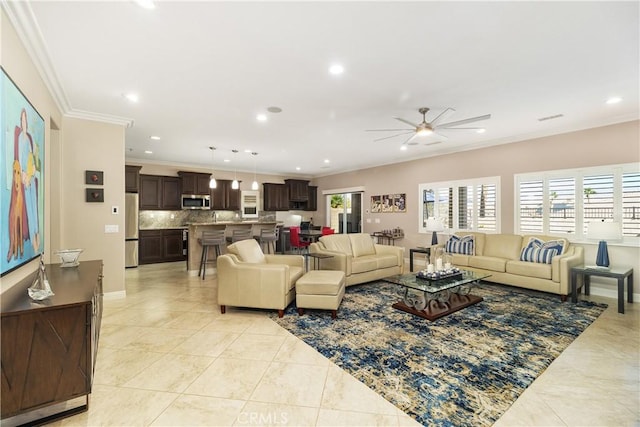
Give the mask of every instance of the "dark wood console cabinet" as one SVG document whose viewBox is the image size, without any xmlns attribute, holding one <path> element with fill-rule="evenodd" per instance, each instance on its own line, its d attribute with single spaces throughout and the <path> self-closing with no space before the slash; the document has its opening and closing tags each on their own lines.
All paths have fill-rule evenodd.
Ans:
<svg viewBox="0 0 640 427">
<path fill-rule="evenodd" d="M 35 273 L 3 293 L 1 308 L 1 416 L 3 420 L 12 417 L 28 419 L 32 411 L 85 396 L 85 405 L 53 414 L 49 414 L 37 421 L 31 419 L 25 422 L 34 425 L 86 411 L 88 407 L 88 396 L 91 390 L 96 358 L 102 313 L 102 260 L 81 262 L 78 267 L 61 268 L 59 264 L 46 265 L 46 273 L 51 287 L 55 295 L 41 302 L 34 302 L 28 297 L 27 289 L 31 284 Z M 42 409 L 34 416 L 42 417 L 46 410 Z"/>
</svg>

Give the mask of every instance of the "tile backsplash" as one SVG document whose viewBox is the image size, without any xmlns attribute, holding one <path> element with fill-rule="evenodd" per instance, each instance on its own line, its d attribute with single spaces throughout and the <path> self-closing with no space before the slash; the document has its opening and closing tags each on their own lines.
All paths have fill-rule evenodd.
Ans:
<svg viewBox="0 0 640 427">
<path fill-rule="evenodd" d="M 139 229 L 149 229 L 174 228 L 186 226 L 187 223 L 200 222 L 214 222 L 214 211 L 204 210 L 187 210 L 173 211 L 151 210 L 141 210 L 139 213 Z M 242 221 L 240 214 L 236 211 L 215 211 L 217 221 Z M 275 212 L 261 212 L 259 219 L 250 219 L 253 221 L 275 221 L 276 217 Z"/>
</svg>

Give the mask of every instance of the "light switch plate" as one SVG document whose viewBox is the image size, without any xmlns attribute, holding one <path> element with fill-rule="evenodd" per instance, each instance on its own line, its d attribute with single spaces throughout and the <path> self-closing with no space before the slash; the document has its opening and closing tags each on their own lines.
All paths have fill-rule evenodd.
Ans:
<svg viewBox="0 0 640 427">
<path fill-rule="evenodd" d="M 375 218 L 375 223 L 380 223 L 380 219 L 379 218 Z"/>
<path fill-rule="evenodd" d="M 115 215 L 119 214 L 119 207 L 117 206 L 112 206 L 112 214 Z"/>
<path fill-rule="evenodd" d="M 105 225 L 105 233 L 118 233 L 119 231 L 119 227 L 116 223 L 115 225 Z"/>
<path fill-rule="evenodd" d="M 366 223 L 371 223 L 371 218 L 367 218 L 366 221 Z"/>
</svg>

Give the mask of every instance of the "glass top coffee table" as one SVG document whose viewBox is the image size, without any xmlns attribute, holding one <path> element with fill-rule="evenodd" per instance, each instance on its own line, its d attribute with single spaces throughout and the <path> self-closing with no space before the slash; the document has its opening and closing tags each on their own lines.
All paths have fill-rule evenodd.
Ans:
<svg viewBox="0 0 640 427">
<path fill-rule="evenodd" d="M 483 274 L 465 270 L 460 270 L 461 275 L 437 280 L 429 280 L 418 278 L 415 273 L 396 275 L 384 278 L 383 281 L 399 285 L 403 288 L 401 291 L 402 301 L 393 304 L 393 308 L 419 316 L 432 321 L 482 301 L 483 298 L 469 293 L 474 286 L 481 280 L 491 276 L 487 274 Z"/>
</svg>

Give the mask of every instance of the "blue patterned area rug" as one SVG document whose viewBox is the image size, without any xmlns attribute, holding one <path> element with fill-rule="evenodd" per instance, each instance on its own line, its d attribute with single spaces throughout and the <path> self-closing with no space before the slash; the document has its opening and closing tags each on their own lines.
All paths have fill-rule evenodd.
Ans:
<svg viewBox="0 0 640 427">
<path fill-rule="evenodd" d="M 471 293 L 484 297 L 484 301 L 432 322 L 390 307 L 400 299 L 398 286 L 382 282 L 374 282 L 348 287 L 336 319 L 332 321 L 329 311 L 306 310 L 304 316 L 298 316 L 294 302 L 287 310 L 284 317 L 275 321 L 422 424 L 437 426 L 488 426 L 494 423 L 563 350 L 602 313 L 606 305 L 583 301 L 562 303 L 558 296 L 481 282 Z"/>
</svg>

